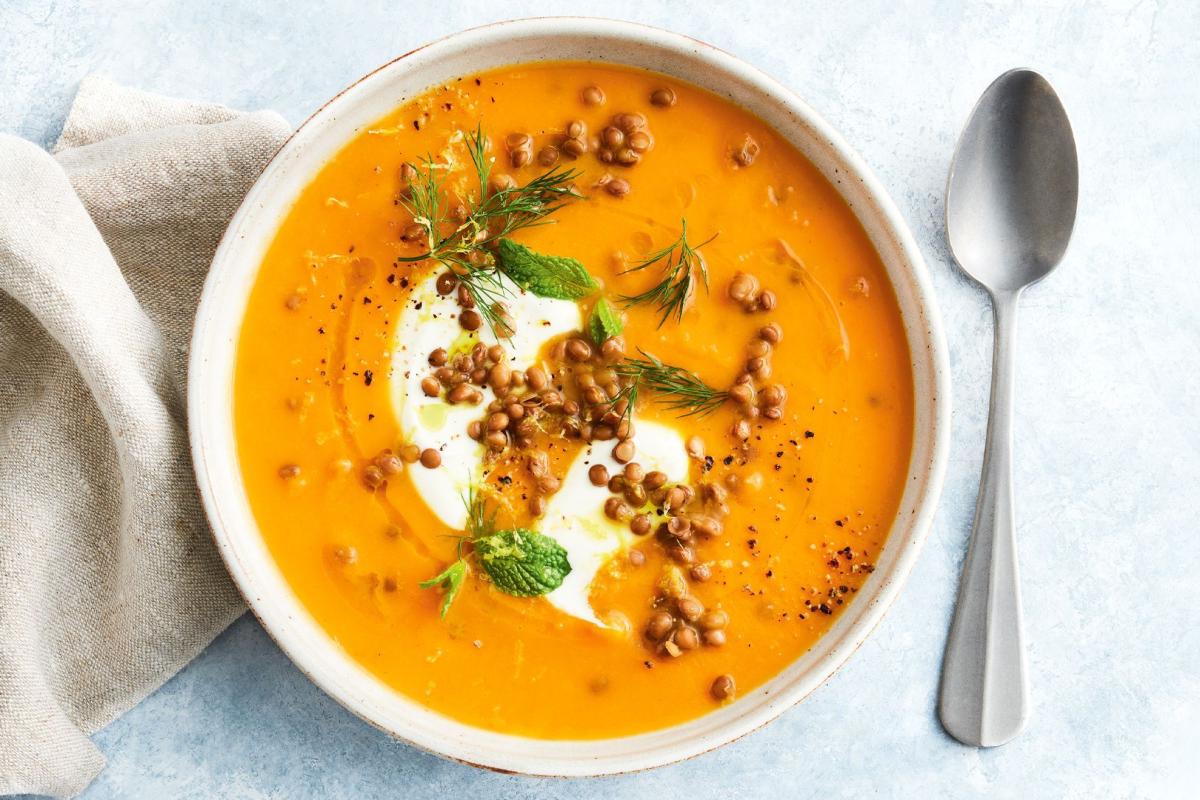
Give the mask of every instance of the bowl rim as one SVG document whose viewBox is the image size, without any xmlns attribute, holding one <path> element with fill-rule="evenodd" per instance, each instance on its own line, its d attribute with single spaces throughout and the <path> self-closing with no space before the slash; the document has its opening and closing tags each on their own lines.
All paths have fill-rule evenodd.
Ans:
<svg viewBox="0 0 1200 800">
<path fill-rule="evenodd" d="M 468 764 L 508 773 L 569 777 L 620 774 L 666 765 L 710 751 L 758 729 L 804 699 L 831 677 L 873 632 L 902 589 L 929 533 L 944 480 L 950 443 L 950 391 L 949 360 L 938 307 L 924 259 L 904 219 L 879 180 L 842 136 L 790 89 L 757 68 L 716 47 L 687 36 L 638 23 L 591 17 L 536 17 L 490 23 L 450 34 L 399 56 L 348 85 L 307 118 L 279 148 L 246 195 L 219 242 L 197 310 L 189 356 L 187 410 L 191 455 L 202 500 L 218 550 L 238 589 L 268 634 L 306 676 L 352 713 L 382 731 L 430 753 Z M 210 339 L 221 332 L 213 326 L 221 279 L 235 267 L 241 228 L 253 214 L 256 201 L 270 193 L 272 179 L 287 155 L 313 126 L 400 69 L 416 54 L 445 57 L 506 39 L 571 36 L 605 37 L 695 59 L 727 77 L 741 81 L 775 101 L 830 149 L 831 159 L 862 187 L 879 227 L 879 236 L 887 236 L 901 259 L 919 319 L 905 318 L 905 331 L 913 352 L 914 327 L 923 328 L 925 353 L 910 352 L 914 374 L 914 442 L 908 471 L 909 483 L 920 481 L 911 509 L 899 508 L 884 549 L 894 556 L 886 575 L 874 574 L 852 604 L 811 649 L 766 683 L 718 710 L 691 721 L 642 734 L 584 741 L 538 739 L 488 731 L 445 717 L 387 687 L 353 660 L 322 630 L 325 653 L 309 652 L 311 628 L 320 628 L 285 583 L 280 598 L 268 596 L 264 580 L 242 556 L 249 539 L 262 540 L 255 523 L 243 530 L 226 524 L 223 512 L 230 501 L 217 490 L 217 476 L 208 455 L 214 439 L 203 388 L 215 369 L 208 359 Z M 350 688 L 348 682 L 373 682 L 399 698 L 408 712 L 386 718 L 379 705 L 380 695 Z M 917 423 L 922 399 L 931 405 L 926 458 L 918 464 Z M 813 666 L 784 686 L 780 680 L 834 635 L 840 631 L 833 648 L 813 658 Z M 916 371 L 926 368 L 929 398 L 919 396 Z M 708 78 L 688 75 L 679 78 L 713 91 Z M 624 750 L 594 754 L 610 743 L 624 743 Z M 891 281 L 897 281 L 891 265 L 880 252 Z M 862 209 L 851 208 L 865 228 Z M 798 149 L 804 150 L 792 136 L 780 131 Z M 658 741 L 677 730 L 674 740 Z M 911 484 L 901 503 L 910 501 Z M 232 372 L 235 359 L 222 367 Z M 529 63 L 529 58 L 504 63 Z M 244 317 L 244 304 L 236 328 Z"/>
</svg>

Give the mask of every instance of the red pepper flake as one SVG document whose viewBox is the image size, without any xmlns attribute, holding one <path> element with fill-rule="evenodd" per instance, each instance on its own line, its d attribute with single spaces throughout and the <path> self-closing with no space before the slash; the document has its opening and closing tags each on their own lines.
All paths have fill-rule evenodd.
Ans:
<svg viewBox="0 0 1200 800">
<path fill-rule="evenodd" d="M 366 386 L 371 386 L 374 377 L 372 370 L 364 370 L 364 382 Z"/>
</svg>

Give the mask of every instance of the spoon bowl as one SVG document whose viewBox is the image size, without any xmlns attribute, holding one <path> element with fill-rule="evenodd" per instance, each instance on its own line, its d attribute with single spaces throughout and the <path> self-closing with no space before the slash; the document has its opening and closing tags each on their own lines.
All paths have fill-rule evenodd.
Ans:
<svg viewBox="0 0 1200 800">
<path fill-rule="evenodd" d="M 1043 278 L 1061 261 L 1072 233 L 1076 211 L 1078 179 L 1076 150 L 1070 123 L 1057 94 L 1046 79 L 1029 69 L 1015 69 L 1001 75 L 984 92 L 959 140 L 951 170 L 947 194 L 947 228 L 951 248 L 962 269 L 990 290 L 1018 290 Z"/>
</svg>

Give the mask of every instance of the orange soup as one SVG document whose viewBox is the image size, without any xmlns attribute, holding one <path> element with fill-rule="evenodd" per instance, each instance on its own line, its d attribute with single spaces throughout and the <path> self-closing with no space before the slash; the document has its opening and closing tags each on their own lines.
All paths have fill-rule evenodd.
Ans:
<svg viewBox="0 0 1200 800">
<path fill-rule="evenodd" d="M 540 63 L 468 76 L 409 101 L 350 140 L 297 198 L 261 265 L 240 335 L 234 403 L 241 469 L 262 535 L 295 593 L 329 636 L 382 681 L 433 710 L 480 728 L 544 738 L 600 738 L 648 731 L 692 719 L 751 691 L 808 650 L 855 598 L 883 545 L 903 492 L 913 434 L 913 376 L 899 309 L 879 257 L 841 196 L 800 153 L 754 115 L 707 91 L 655 73 L 593 63 Z"/>
</svg>

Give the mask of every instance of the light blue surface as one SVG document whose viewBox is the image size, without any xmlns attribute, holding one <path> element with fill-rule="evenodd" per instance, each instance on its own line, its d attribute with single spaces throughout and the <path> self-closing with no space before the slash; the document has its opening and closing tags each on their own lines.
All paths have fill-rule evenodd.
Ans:
<svg viewBox="0 0 1200 800">
<path fill-rule="evenodd" d="M 711 755 L 639 776 L 572 782 L 500 776 L 449 763 L 396 743 L 356 719 L 306 681 L 251 619 L 243 619 L 161 690 L 95 737 L 110 763 L 87 798 L 172 797 L 300 798 L 633 797 L 1057 797 L 1194 796 L 1200 783 L 1200 421 L 1200 45 L 1200 5 L 1190 2 L 980 4 L 868 2 L 812 7 L 782 2 L 717 4 L 656 1 L 489 3 L 338 2 L 319 10 L 311 3 L 153 2 L 139 4 L 0 0 L 0 128 L 45 144 L 54 140 L 79 79 L 96 70 L 132 86 L 247 108 L 275 108 L 297 124 L 336 90 L 381 63 L 437 36 L 502 17 L 574 13 L 623 17 L 675 29 L 728 49 L 792 86 L 846 135 L 891 191 L 926 253 L 945 319 L 955 388 L 953 452 L 941 512 L 909 585 L 875 635 L 827 686 L 771 726 Z M 1072 117 L 1079 143 L 1082 183 L 1076 237 L 1062 270 L 1027 294 L 1021 313 L 1016 435 L 1019 532 L 1035 710 L 1026 735 L 1000 749 L 981 751 L 960 747 L 941 733 L 934 711 L 938 667 L 973 506 L 983 440 L 992 324 L 984 296 L 952 267 L 942 233 L 942 195 L 953 142 L 976 97 L 994 76 L 1013 66 L 1034 66 L 1052 79 Z"/>
</svg>

